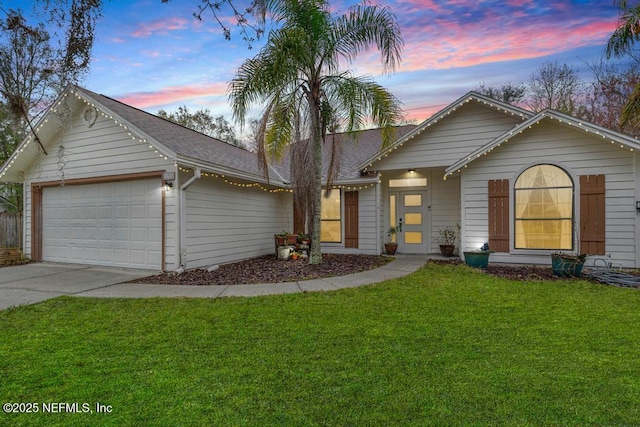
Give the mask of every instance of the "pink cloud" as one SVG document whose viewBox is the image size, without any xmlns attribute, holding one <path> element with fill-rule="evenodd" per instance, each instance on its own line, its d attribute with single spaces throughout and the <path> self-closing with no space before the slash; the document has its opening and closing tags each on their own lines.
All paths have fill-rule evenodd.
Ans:
<svg viewBox="0 0 640 427">
<path fill-rule="evenodd" d="M 406 71 L 419 70 L 427 68 L 436 69 L 471 66 L 489 62 L 495 62 L 539 57 L 585 46 L 603 44 L 615 27 L 615 20 L 600 20 L 574 24 L 569 28 L 565 27 L 562 22 L 543 22 L 536 25 L 510 29 L 506 27 L 490 26 L 485 23 L 459 25 L 459 22 L 445 21 L 437 21 L 438 31 L 433 33 L 433 37 L 425 34 L 424 29 L 413 28 L 405 36 L 406 43 L 401 70 Z"/>
<path fill-rule="evenodd" d="M 208 83 L 179 86 L 169 86 L 155 92 L 139 92 L 129 93 L 116 98 L 122 102 L 134 106 L 141 109 L 155 108 L 170 104 L 183 103 L 205 97 L 226 97 L 226 91 L 227 87 L 226 83 L 218 82 Z"/>
<path fill-rule="evenodd" d="M 152 21 L 153 22 L 145 22 L 141 23 L 139 28 L 134 31 L 130 36 L 143 38 L 151 36 L 155 34 L 165 35 L 172 31 L 183 30 L 187 28 L 189 21 L 187 19 L 175 17 L 165 19 Z"/>
</svg>

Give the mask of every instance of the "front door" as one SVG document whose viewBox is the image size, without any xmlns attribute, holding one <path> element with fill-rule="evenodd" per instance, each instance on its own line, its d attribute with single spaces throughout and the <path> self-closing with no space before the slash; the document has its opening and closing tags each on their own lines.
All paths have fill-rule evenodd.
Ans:
<svg viewBox="0 0 640 427">
<path fill-rule="evenodd" d="M 398 223 L 402 224 L 401 230 L 398 234 L 398 252 L 403 253 L 428 253 L 427 214 L 427 196 L 426 191 L 406 191 L 399 193 L 398 214 Z"/>
</svg>

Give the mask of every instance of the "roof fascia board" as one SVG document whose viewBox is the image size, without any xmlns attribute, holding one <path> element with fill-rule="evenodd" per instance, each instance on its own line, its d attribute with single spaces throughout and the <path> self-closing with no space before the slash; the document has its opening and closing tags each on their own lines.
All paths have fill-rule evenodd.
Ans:
<svg viewBox="0 0 640 427">
<path fill-rule="evenodd" d="M 261 184 L 270 185 L 283 188 L 290 188 L 289 184 L 281 180 L 268 180 L 262 176 L 245 173 L 241 171 L 222 167 L 219 165 L 206 162 L 193 158 L 184 156 L 178 156 L 177 163 L 186 167 L 199 168 L 208 173 L 218 174 L 222 177 L 229 177 L 243 180 L 256 182 Z"/>
<path fill-rule="evenodd" d="M 534 115 L 532 112 L 523 109 L 494 99 L 472 91 L 461 97 L 430 117 L 421 124 L 388 147 L 381 150 L 377 153 L 358 165 L 359 170 L 365 170 L 372 166 L 375 162 L 380 160 L 386 155 L 403 145 L 408 141 L 422 133 L 425 130 L 448 116 L 458 108 L 471 101 L 475 101 L 491 107 L 499 111 L 502 110 L 513 115 L 520 115 L 524 120 Z"/>
<path fill-rule="evenodd" d="M 553 120 L 573 126 L 577 129 L 587 133 L 594 134 L 606 140 L 613 144 L 619 143 L 622 148 L 627 148 L 632 152 L 640 149 L 640 142 L 636 139 L 591 123 L 557 111 L 549 109 L 545 109 L 524 122 L 501 135 L 448 167 L 445 171 L 445 178 L 464 167 L 478 158 L 487 154 L 495 148 L 508 141 L 512 138 L 525 132 L 533 126 L 546 119 Z"/>
</svg>

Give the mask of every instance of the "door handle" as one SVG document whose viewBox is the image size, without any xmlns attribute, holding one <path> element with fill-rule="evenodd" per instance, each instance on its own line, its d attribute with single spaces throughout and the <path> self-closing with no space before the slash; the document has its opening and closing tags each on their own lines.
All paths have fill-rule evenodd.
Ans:
<svg viewBox="0 0 640 427">
<path fill-rule="evenodd" d="M 402 227 L 403 223 L 402 222 L 402 218 L 399 218 L 399 223 L 397 229 L 398 232 L 401 232 L 402 231 Z"/>
</svg>

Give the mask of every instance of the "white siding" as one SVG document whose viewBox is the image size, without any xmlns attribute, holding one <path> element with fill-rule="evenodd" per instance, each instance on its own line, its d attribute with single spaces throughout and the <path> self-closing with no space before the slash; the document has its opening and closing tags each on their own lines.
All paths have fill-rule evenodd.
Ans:
<svg viewBox="0 0 640 427">
<path fill-rule="evenodd" d="M 509 179 L 511 189 L 517 176 L 526 168 L 538 163 L 552 163 L 564 168 L 575 181 L 575 212 L 579 213 L 579 175 L 606 174 L 606 252 L 611 254 L 613 259 L 626 267 L 636 267 L 636 223 L 635 200 L 636 185 L 634 154 L 618 145 L 613 145 L 607 140 L 546 120 L 526 132 L 495 149 L 489 154 L 469 164 L 462 174 L 462 192 L 464 243 L 464 249 L 475 249 L 488 240 L 488 195 L 487 182 L 491 179 Z M 492 260 L 507 262 L 532 262 L 549 263 L 548 252 L 529 251 L 525 252 L 512 251 L 511 255 L 493 254 Z M 511 215 L 510 229 L 513 235 L 513 215 Z M 513 191 L 509 196 L 513 203 Z"/>
<path fill-rule="evenodd" d="M 90 128 L 80 117 L 76 117 L 55 139 L 55 143 L 47 145 L 48 155 L 39 154 L 36 161 L 25 173 L 25 222 L 26 226 L 25 241 L 25 253 L 31 255 L 31 183 L 57 181 L 64 176 L 65 180 L 137 173 L 162 170 L 176 171 L 172 160 L 163 158 L 146 144 L 132 138 L 128 131 L 111 119 L 99 115 L 97 120 Z M 166 269 L 175 269 L 176 255 L 176 234 L 177 230 L 175 198 L 170 191 L 165 199 L 166 227 L 165 233 Z M 37 143 L 33 142 L 29 145 L 28 150 L 37 150 Z"/>
<path fill-rule="evenodd" d="M 239 187 L 226 183 L 221 179 L 210 177 L 203 177 L 191 185 L 183 195 L 186 199 L 186 220 L 187 268 L 207 267 L 212 265 L 231 262 L 262 255 L 274 253 L 274 235 L 284 228 L 289 230 L 293 229 L 292 208 L 292 199 L 290 193 L 269 193 L 257 188 Z"/>
<path fill-rule="evenodd" d="M 443 178 L 445 169 L 433 171 L 429 187 L 430 207 L 430 222 L 431 244 L 430 253 L 440 253 L 440 235 L 439 230 L 448 227 L 454 227 L 460 223 L 460 181 L 459 177 L 450 177 L 445 181 Z M 459 246 L 459 242 L 455 242 L 456 248 Z"/>
<path fill-rule="evenodd" d="M 373 169 L 382 170 L 441 167 L 447 167 L 464 157 L 476 149 L 489 142 L 523 121 L 520 117 L 497 111 L 490 107 L 471 102 L 466 104 L 433 125 L 427 128 L 423 132 L 392 152 L 389 156 L 375 163 Z"/>
</svg>

